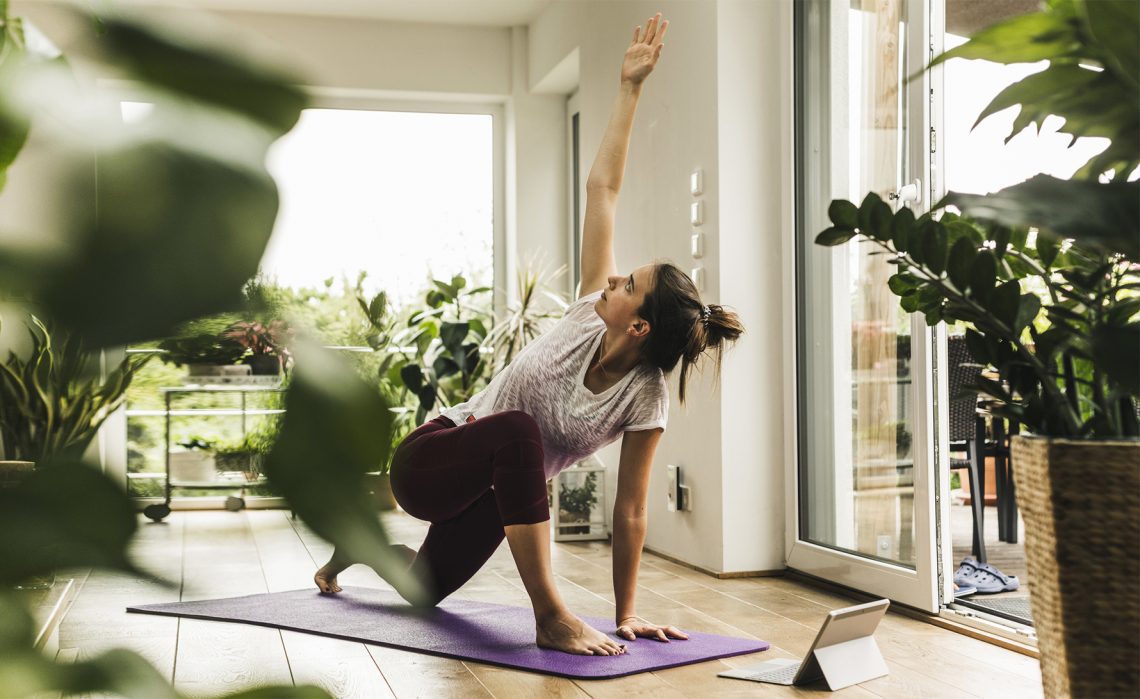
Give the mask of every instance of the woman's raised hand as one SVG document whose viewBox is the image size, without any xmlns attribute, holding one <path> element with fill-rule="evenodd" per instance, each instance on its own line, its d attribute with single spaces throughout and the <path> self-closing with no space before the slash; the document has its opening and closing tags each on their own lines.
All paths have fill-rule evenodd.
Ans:
<svg viewBox="0 0 1140 699">
<path fill-rule="evenodd" d="M 668 26 L 668 20 L 661 20 L 661 13 L 657 13 L 654 17 L 650 18 L 643 33 L 641 26 L 636 27 L 633 33 L 632 41 L 625 54 L 622 67 L 621 76 L 622 83 L 628 83 L 639 86 L 649 75 L 653 70 L 661 53 L 663 46 L 662 42 Z"/>
</svg>

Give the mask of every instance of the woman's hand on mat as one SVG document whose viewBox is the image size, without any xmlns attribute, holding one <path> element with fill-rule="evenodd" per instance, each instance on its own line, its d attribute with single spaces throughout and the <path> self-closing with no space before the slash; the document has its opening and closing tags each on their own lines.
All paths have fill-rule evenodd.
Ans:
<svg viewBox="0 0 1140 699">
<path fill-rule="evenodd" d="M 662 40 L 668 27 L 668 20 L 661 20 L 661 13 L 657 13 L 654 17 L 649 19 L 644 30 L 639 26 L 634 29 L 632 41 L 625 54 L 621 72 L 621 80 L 623 84 L 640 85 L 649 75 L 653 70 L 661 53 L 663 46 Z"/>
<path fill-rule="evenodd" d="M 617 634 L 623 638 L 634 642 L 637 637 L 650 638 L 665 642 L 672 638 L 683 640 L 688 640 L 688 635 L 672 626 L 659 626 L 648 622 L 638 617 L 628 617 L 619 621 Z"/>
</svg>

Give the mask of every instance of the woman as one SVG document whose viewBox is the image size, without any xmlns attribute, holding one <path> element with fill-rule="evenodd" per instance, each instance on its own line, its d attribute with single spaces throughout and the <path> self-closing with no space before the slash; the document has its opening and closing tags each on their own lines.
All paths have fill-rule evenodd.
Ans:
<svg viewBox="0 0 1140 699">
<path fill-rule="evenodd" d="M 651 463 L 669 412 L 665 375 L 681 361 L 680 396 L 683 403 L 686 379 L 695 361 L 708 349 L 715 350 L 717 368 L 724 340 L 735 340 L 743 330 L 735 314 L 716 306 L 704 306 L 690 278 L 671 264 L 643 265 L 627 275 L 617 275 L 612 248 L 613 222 L 636 107 L 644 81 L 658 61 L 667 24 L 659 13 L 648 21 L 644 34 L 638 26 L 622 63 L 620 93 L 589 178 L 581 262 L 581 295 L 555 327 L 526 347 L 483 391 L 416 429 L 395 451 L 391 472 L 393 493 L 405 512 L 433 523 L 418 553 L 402 546 L 412 568 L 439 602 L 467 582 L 506 538 L 535 612 L 537 645 L 586 656 L 621 654 L 626 647 L 573 615 L 560 598 L 551 571 L 547 482 L 562 470 L 622 436 L 617 493 L 613 519 L 613 565 L 617 635 L 629 641 L 644 636 L 662 641 L 688 638 L 681 630 L 644 621 L 635 612 L 636 577 L 646 530 L 646 501 Z M 322 593 L 338 592 L 336 575 L 349 564 L 335 556 L 314 577 Z"/>
</svg>

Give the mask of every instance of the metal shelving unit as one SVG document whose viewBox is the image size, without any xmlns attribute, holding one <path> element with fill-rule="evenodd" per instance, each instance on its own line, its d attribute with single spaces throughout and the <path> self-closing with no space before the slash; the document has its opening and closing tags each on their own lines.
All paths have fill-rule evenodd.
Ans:
<svg viewBox="0 0 1140 699">
<path fill-rule="evenodd" d="M 218 490 L 239 490 L 241 494 L 233 499 L 233 507 L 227 500 L 227 507 L 233 509 L 244 509 L 244 492 L 246 487 L 266 482 L 263 476 L 253 480 L 226 479 L 197 482 L 173 482 L 170 471 L 171 418 L 182 416 L 240 416 L 243 438 L 247 432 L 247 415 L 273 415 L 285 413 L 284 409 L 248 409 L 248 394 L 282 393 L 285 389 L 281 386 L 228 384 L 223 385 L 193 385 L 159 388 L 164 398 L 165 409 L 161 411 L 149 411 L 151 415 L 164 417 L 165 448 L 164 452 L 165 470 L 165 497 L 163 503 L 150 505 L 143 509 L 144 515 L 155 521 L 160 521 L 170 514 L 172 494 L 175 489 Z M 194 408 L 173 410 L 171 404 L 173 396 L 195 394 L 238 394 L 240 398 L 240 409 Z"/>
</svg>

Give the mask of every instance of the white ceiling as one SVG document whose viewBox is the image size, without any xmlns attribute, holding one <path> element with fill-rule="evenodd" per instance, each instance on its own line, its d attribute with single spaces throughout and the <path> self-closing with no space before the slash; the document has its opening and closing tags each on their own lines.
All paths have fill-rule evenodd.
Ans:
<svg viewBox="0 0 1140 699">
<path fill-rule="evenodd" d="M 319 16 L 370 18 L 397 21 L 489 26 L 527 25 L 555 0 L 118 0 L 118 5 L 138 5 L 162 7 L 188 7 L 206 10 L 226 10 Z"/>
</svg>

